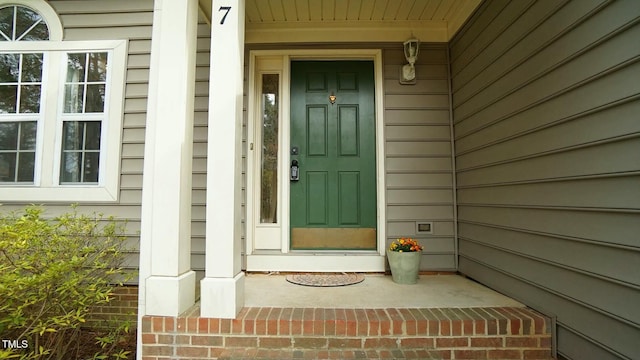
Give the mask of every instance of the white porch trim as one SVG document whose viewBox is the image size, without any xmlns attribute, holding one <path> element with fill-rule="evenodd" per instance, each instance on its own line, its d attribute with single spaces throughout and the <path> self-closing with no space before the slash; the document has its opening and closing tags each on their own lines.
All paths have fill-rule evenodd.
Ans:
<svg viewBox="0 0 640 360">
<path fill-rule="evenodd" d="M 276 254 L 265 252 L 259 252 L 247 257 L 247 267 L 250 271 L 265 272 L 277 271 L 304 272 L 379 272 L 385 271 L 385 256 L 381 255 L 376 252 L 356 253 L 337 253 L 308 252 L 292 254 Z"/>
<path fill-rule="evenodd" d="M 195 303 L 195 272 L 191 270 L 191 195 L 195 70 L 197 19 L 198 13 L 197 0 L 155 0 L 147 117 L 145 141 L 145 154 L 141 220 L 139 302 L 139 318 L 145 315 L 177 316 Z"/>
<path fill-rule="evenodd" d="M 205 277 L 201 283 L 201 316 L 215 318 L 234 318 L 244 305 L 244 274 L 241 269 L 241 222 L 242 216 L 241 201 L 243 88 L 244 60 L 244 34 L 245 0 L 214 0 L 211 32 L 209 103 L 207 163 L 206 232 L 206 265 Z"/>
</svg>

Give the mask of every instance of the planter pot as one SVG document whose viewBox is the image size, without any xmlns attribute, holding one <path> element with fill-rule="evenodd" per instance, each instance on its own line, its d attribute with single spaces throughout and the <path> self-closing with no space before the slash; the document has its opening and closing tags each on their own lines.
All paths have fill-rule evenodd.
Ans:
<svg viewBox="0 0 640 360">
<path fill-rule="evenodd" d="M 393 281 L 400 284 L 413 284 L 417 283 L 422 252 L 419 251 L 415 252 L 399 252 L 387 250 L 387 255 L 392 275 Z"/>
</svg>

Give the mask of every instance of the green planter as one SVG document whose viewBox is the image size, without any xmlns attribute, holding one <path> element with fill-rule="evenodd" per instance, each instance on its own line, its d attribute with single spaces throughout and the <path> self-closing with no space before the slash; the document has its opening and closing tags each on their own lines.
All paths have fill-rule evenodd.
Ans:
<svg viewBox="0 0 640 360">
<path fill-rule="evenodd" d="M 422 251 L 410 252 L 400 252 L 387 250 L 387 255 L 392 275 L 393 281 L 400 284 L 414 284 L 418 281 L 420 264 L 422 255 Z"/>
</svg>

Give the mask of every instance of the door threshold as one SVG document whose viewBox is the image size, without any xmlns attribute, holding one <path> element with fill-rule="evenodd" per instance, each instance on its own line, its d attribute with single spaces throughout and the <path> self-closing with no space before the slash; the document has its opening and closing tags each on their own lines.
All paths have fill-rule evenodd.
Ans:
<svg viewBox="0 0 640 360">
<path fill-rule="evenodd" d="M 366 256 L 379 255 L 379 252 L 376 250 L 334 250 L 336 249 L 328 250 L 317 250 L 306 249 L 302 250 L 291 250 L 287 253 L 283 253 L 278 250 L 274 252 L 269 250 L 254 251 L 253 255 L 271 255 L 294 256 L 300 256 L 298 255 L 309 256 L 311 255 L 316 256 Z"/>
<path fill-rule="evenodd" d="M 352 251 L 346 252 L 342 251 L 338 252 L 332 251 L 297 251 L 285 254 L 278 251 L 277 253 L 261 251 L 246 256 L 246 271 L 284 271 L 307 272 L 381 272 L 385 271 L 385 256 L 375 251 Z"/>
</svg>

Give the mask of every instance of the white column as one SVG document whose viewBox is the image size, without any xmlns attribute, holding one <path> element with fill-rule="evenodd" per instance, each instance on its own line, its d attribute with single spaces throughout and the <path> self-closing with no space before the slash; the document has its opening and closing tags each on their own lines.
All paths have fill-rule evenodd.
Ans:
<svg viewBox="0 0 640 360">
<path fill-rule="evenodd" d="M 190 259 L 191 245 L 191 195 L 195 70 L 198 7 L 197 0 L 155 0 L 148 102 L 146 125 L 143 184 L 140 262 L 140 315 L 177 316 L 195 303 L 195 272 L 191 270 Z"/>
<path fill-rule="evenodd" d="M 245 0 L 213 0 L 210 83 L 209 96 L 207 183 L 206 234 L 206 274 L 201 283 L 201 317 L 234 318 L 244 305 L 244 274 L 241 269 L 241 174 L 243 94 L 244 32 Z"/>
</svg>

